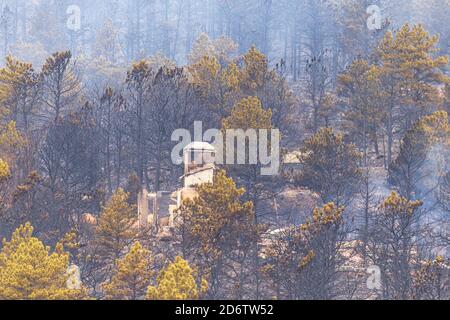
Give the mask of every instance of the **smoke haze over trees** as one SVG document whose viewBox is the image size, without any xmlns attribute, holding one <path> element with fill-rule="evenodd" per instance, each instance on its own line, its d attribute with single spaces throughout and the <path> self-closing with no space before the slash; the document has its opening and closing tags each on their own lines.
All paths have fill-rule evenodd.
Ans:
<svg viewBox="0 0 450 320">
<path fill-rule="evenodd" d="M 0 0 L 0 239 L 5 239 L 0 245 L 0 299 L 318 299 L 450 299 L 450 130 L 448 114 L 450 110 L 450 0 L 97 0 Z M 159 218 L 153 225 L 141 227 L 137 206 L 143 190 L 157 195 L 181 189 L 182 166 L 172 162 L 172 133 L 181 127 L 193 132 L 195 121 L 207 129 L 280 129 L 281 167 L 277 176 L 261 176 L 261 164 L 215 166 L 214 182 L 196 186 L 196 196 L 178 206 L 176 227 L 164 228 Z M 375 289 L 366 282 L 373 267 L 378 270 Z M 80 277 L 65 272 L 74 267 Z"/>
</svg>

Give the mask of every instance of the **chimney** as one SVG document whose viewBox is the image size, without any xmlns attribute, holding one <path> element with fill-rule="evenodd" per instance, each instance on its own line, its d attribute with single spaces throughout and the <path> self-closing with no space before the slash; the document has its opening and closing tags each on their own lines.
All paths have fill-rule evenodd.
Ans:
<svg viewBox="0 0 450 320">
<path fill-rule="evenodd" d="M 141 228 L 145 228 L 148 226 L 149 210 L 148 192 L 146 188 L 143 188 L 139 194 L 138 195 L 138 213 L 139 227 Z"/>
</svg>

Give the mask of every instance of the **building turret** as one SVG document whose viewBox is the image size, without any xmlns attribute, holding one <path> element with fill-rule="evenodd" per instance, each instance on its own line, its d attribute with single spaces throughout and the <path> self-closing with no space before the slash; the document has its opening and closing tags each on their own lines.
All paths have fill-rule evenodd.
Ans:
<svg viewBox="0 0 450 320">
<path fill-rule="evenodd" d="M 198 185 L 206 183 L 213 183 L 214 172 L 215 166 L 214 167 L 215 157 L 215 148 L 211 144 L 204 142 L 193 142 L 184 148 L 183 152 L 184 154 L 184 174 L 183 178 L 184 184 L 184 188 L 192 188 Z"/>
<path fill-rule="evenodd" d="M 196 186 L 207 183 L 213 183 L 215 166 L 214 167 L 215 157 L 215 148 L 210 144 L 203 142 L 194 142 L 183 148 L 184 174 L 182 178 L 183 182 L 183 188 L 174 192 L 170 191 L 160 191 L 156 193 L 148 192 L 144 187 L 138 197 L 138 203 L 139 225 L 141 228 L 154 227 L 158 230 L 164 230 L 164 228 L 173 228 L 176 224 L 177 211 L 185 199 L 194 199 L 197 195 Z"/>
</svg>

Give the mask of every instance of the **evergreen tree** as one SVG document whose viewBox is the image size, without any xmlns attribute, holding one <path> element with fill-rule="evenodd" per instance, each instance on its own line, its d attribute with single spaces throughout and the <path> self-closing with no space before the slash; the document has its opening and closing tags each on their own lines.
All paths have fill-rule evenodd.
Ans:
<svg viewBox="0 0 450 320">
<path fill-rule="evenodd" d="M 343 218 L 344 208 L 338 208 L 334 203 L 329 203 L 320 208 L 315 208 L 312 214 L 302 225 L 289 227 L 267 236 L 268 244 L 264 251 L 263 272 L 269 279 L 271 288 L 277 299 L 331 299 L 345 291 L 343 287 L 337 285 L 339 274 L 339 268 L 344 264 L 345 259 L 340 253 L 343 248 L 343 241 L 347 235 L 345 231 Z"/>
<path fill-rule="evenodd" d="M 425 188 L 423 182 L 427 178 L 437 180 L 445 168 L 445 159 L 448 155 L 450 140 L 450 128 L 448 122 L 448 115 L 445 111 L 440 111 L 424 117 L 414 124 L 401 141 L 400 150 L 398 156 L 391 165 L 389 173 L 391 183 L 398 188 L 400 193 L 408 199 L 421 199 L 437 186 Z M 430 156 L 434 158 L 435 166 L 430 159 Z M 432 155 L 431 152 L 434 147 L 436 150 Z M 438 163 L 440 157 L 443 163 Z"/>
<path fill-rule="evenodd" d="M 100 215 L 95 231 L 95 238 L 94 240 L 99 249 L 98 255 L 107 263 L 113 263 L 123 255 L 125 249 L 135 241 L 137 237 L 136 221 L 137 217 L 137 211 L 134 205 L 130 205 L 128 202 L 129 195 L 119 188 L 108 203 L 103 209 Z"/>
<path fill-rule="evenodd" d="M 224 297 L 225 292 L 231 292 L 231 297 L 242 298 L 246 292 L 245 288 L 252 285 L 251 279 L 252 275 L 247 272 L 253 257 L 251 253 L 257 240 L 257 227 L 254 223 L 254 212 L 252 202 L 243 202 L 244 189 L 238 188 L 233 180 L 226 176 L 225 172 L 221 171 L 215 176 L 213 184 L 204 184 L 197 187 L 198 196 L 191 200 L 186 200 L 179 210 L 178 222 L 183 244 L 182 251 L 185 258 L 192 257 L 199 269 L 200 274 L 208 279 L 209 287 L 208 298 Z M 232 267 L 233 263 L 240 268 Z"/>
<path fill-rule="evenodd" d="M 203 278 L 198 285 L 196 280 L 197 276 L 195 271 L 189 266 L 188 262 L 180 257 L 176 257 L 175 261 L 169 265 L 165 269 L 161 271 L 158 277 L 156 286 L 149 286 L 147 293 L 147 300 L 197 300 L 205 293 L 208 288 L 208 283 Z"/>
<path fill-rule="evenodd" d="M 108 299 L 133 300 L 137 300 L 143 298 L 149 285 L 151 276 L 152 276 L 150 252 L 146 249 L 138 242 L 135 242 L 127 254 L 123 258 L 116 261 L 116 265 L 111 280 L 104 287 L 105 292 Z"/>
<path fill-rule="evenodd" d="M 22 136 L 16 127 L 16 122 L 8 119 L 10 115 L 10 111 L 1 104 L 0 107 L 0 221 L 1 223 L 5 222 L 4 210 L 7 209 L 10 202 L 10 198 L 11 194 L 14 189 L 12 178 L 17 176 L 17 164 L 18 152 L 23 146 L 25 142 Z M 6 230 L 0 230 L 1 235 Z"/>
<path fill-rule="evenodd" d="M 41 80 L 38 73 L 34 71 L 32 64 L 26 63 L 18 60 L 11 56 L 6 56 L 6 66 L 0 70 L 0 82 L 2 85 L 0 88 L 0 98 L 3 104 L 10 111 L 12 119 L 18 122 L 18 127 L 26 133 L 29 139 L 30 130 L 33 128 L 32 124 L 35 116 L 37 115 L 41 91 Z"/>
<path fill-rule="evenodd" d="M 64 52 L 57 52 L 47 59 L 42 69 L 42 75 L 44 86 L 44 100 L 49 110 L 54 117 L 53 122 L 56 124 L 73 105 L 76 101 L 76 99 L 81 90 L 81 84 L 75 71 L 74 64 L 71 63 L 72 55 L 70 51 L 66 51 Z"/>
<path fill-rule="evenodd" d="M 296 178 L 296 184 L 307 187 L 319 194 L 324 202 L 333 202 L 339 206 L 348 204 L 361 181 L 362 173 L 359 165 L 361 158 L 361 153 L 356 149 L 355 145 L 346 143 L 342 134 L 337 134 L 330 128 L 322 128 L 319 132 L 305 141 L 301 160 L 303 165 L 299 175 Z"/>
<path fill-rule="evenodd" d="M 442 70 L 448 63 L 448 57 L 437 55 L 436 45 L 438 40 L 438 36 L 430 36 L 426 30 L 420 24 L 412 27 L 406 24 L 395 33 L 387 32 L 377 49 L 377 55 L 379 59 L 384 109 L 383 116 L 383 121 L 387 139 L 387 160 L 389 165 L 392 160 L 392 155 L 396 132 L 406 132 L 420 117 L 429 113 L 431 107 L 439 101 L 439 92 L 436 86 L 444 84 L 448 81 Z"/>
<path fill-rule="evenodd" d="M 364 153 L 364 160 L 367 165 L 367 155 L 369 151 L 369 144 L 372 142 L 378 155 L 378 136 L 381 123 L 381 119 L 380 88 L 378 72 L 375 66 L 370 66 L 366 60 L 355 60 L 339 78 L 339 95 L 343 98 L 345 103 L 344 116 L 344 122 L 343 126 L 348 136 Z"/>
<path fill-rule="evenodd" d="M 66 285 L 68 279 L 69 255 L 63 251 L 62 246 L 57 246 L 56 250 L 53 252 L 38 239 L 32 236 L 34 230 L 29 223 L 21 226 L 14 232 L 10 241 L 4 240 L 2 249 L 0 253 L 0 300 L 40 300 L 83 299 L 88 298 L 84 289 L 78 290 L 68 289 Z"/>
<path fill-rule="evenodd" d="M 425 261 L 421 267 L 413 274 L 414 291 L 413 298 L 423 300 L 444 300 L 448 294 L 450 289 L 448 287 L 447 282 L 449 278 L 449 274 L 447 269 L 449 264 L 443 256 L 437 256 L 436 259 Z"/>
<path fill-rule="evenodd" d="M 420 226 L 419 221 L 422 213 L 420 209 L 423 204 L 421 201 L 411 201 L 401 196 L 396 192 L 392 192 L 381 204 L 378 211 L 372 218 L 370 234 L 371 238 L 369 246 L 369 255 L 373 263 L 381 268 L 382 296 L 385 299 L 409 299 L 412 295 L 413 281 L 412 277 L 413 271 L 419 263 L 416 258 L 420 257 L 420 239 L 414 236 L 418 233 L 425 231 Z"/>
</svg>

